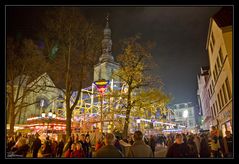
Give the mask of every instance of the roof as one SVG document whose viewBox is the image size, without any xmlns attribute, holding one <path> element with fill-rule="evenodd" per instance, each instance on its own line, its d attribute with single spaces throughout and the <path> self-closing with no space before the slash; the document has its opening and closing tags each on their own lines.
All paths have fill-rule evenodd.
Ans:
<svg viewBox="0 0 239 164">
<path fill-rule="evenodd" d="M 233 7 L 231 6 L 227 6 L 223 7 L 212 17 L 215 21 L 219 27 L 223 27 L 230 26 L 233 24 Z"/>
</svg>

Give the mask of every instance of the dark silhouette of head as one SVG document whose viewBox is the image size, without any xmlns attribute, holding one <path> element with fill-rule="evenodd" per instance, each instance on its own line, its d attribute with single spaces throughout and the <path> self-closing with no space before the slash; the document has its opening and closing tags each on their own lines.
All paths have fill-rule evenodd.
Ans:
<svg viewBox="0 0 239 164">
<path fill-rule="evenodd" d="M 134 135 L 134 139 L 135 141 L 139 141 L 142 140 L 143 136 L 143 133 L 140 131 L 135 131 Z"/>
</svg>

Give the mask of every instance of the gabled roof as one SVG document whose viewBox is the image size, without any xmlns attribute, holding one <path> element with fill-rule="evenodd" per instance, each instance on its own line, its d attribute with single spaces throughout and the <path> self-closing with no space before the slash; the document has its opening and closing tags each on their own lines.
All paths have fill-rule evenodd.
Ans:
<svg viewBox="0 0 239 164">
<path fill-rule="evenodd" d="M 210 33 L 211 33 L 211 28 L 213 20 L 215 21 L 215 23 L 219 26 L 217 27 L 223 28 L 221 27 L 231 26 L 233 23 L 233 7 L 231 6 L 225 6 L 223 7 L 215 14 L 210 18 L 209 28 L 207 36 L 206 49 L 206 50 L 208 49 Z"/>
<path fill-rule="evenodd" d="M 14 85 L 18 85 L 19 83 L 20 80 L 20 85 L 24 87 L 27 85 L 28 85 L 30 77 L 26 75 L 20 75 L 16 77 L 13 81 Z"/>
<path fill-rule="evenodd" d="M 222 27 L 231 26 L 233 23 L 233 7 L 231 6 L 226 6 L 224 7 L 223 7 L 212 17 L 220 28 Z"/>
</svg>

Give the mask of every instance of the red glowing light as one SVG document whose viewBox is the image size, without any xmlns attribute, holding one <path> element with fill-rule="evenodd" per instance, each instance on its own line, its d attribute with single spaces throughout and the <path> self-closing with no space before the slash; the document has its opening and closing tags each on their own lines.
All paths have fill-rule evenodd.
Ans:
<svg viewBox="0 0 239 164">
<path fill-rule="evenodd" d="M 98 89 L 98 91 L 102 94 L 105 92 L 106 88 L 102 88 L 104 87 Z"/>
</svg>

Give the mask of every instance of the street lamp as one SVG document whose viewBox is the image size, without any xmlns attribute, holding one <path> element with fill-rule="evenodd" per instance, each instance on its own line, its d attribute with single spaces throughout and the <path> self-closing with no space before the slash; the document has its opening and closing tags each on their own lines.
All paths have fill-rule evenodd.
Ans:
<svg viewBox="0 0 239 164">
<path fill-rule="evenodd" d="M 47 118 L 50 119 L 46 122 L 48 123 L 47 126 L 47 136 L 48 134 L 48 128 L 49 124 L 52 120 L 52 118 L 55 119 L 56 117 L 56 113 L 54 112 L 53 114 L 52 112 L 51 108 L 47 116 Z M 43 110 L 42 114 L 42 118 L 45 119 L 46 118 L 46 114 Z M 52 129 L 52 136 L 53 134 L 53 127 Z"/>
<path fill-rule="evenodd" d="M 108 84 L 109 84 L 109 80 L 102 79 L 100 80 L 94 82 L 94 83 L 96 86 L 99 93 L 100 91 L 101 106 L 100 111 L 101 109 L 101 115 L 100 119 L 101 125 L 101 133 L 103 133 L 103 101 L 104 93 L 106 89 Z"/>
<path fill-rule="evenodd" d="M 45 118 L 46 115 L 44 111 L 42 113 L 42 118 Z"/>
<path fill-rule="evenodd" d="M 52 118 L 52 114 L 53 115 L 51 108 L 48 114 L 48 117 L 51 118 Z"/>
<path fill-rule="evenodd" d="M 56 115 L 55 110 L 52 116 L 52 118 L 56 118 Z"/>
<path fill-rule="evenodd" d="M 188 110 L 184 110 L 183 113 L 183 118 L 185 118 L 186 122 L 186 128 L 187 126 L 187 122 L 188 114 Z"/>
<path fill-rule="evenodd" d="M 138 125 L 138 130 L 140 130 L 140 125 L 141 119 L 139 117 L 137 120 L 136 118 L 136 122 Z"/>
</svg>

